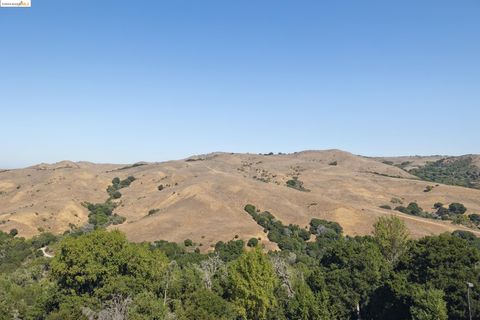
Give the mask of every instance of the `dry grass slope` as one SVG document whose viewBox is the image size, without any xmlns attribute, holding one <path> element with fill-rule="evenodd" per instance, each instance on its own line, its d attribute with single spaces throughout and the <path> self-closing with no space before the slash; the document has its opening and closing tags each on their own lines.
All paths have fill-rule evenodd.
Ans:
<svg viewBox="0 0 480 320">
<path fill-rule="evenodd" d="M 69 229 L 70 223 L 80 226 L 86 223 L 88 211 L 81 206 L 81 202 L 103 202 L 107 197 L 106 188 L 114 177 L 126 178 L 132 174 L 136 179 L 130 187 L 122 189 L 122 196 L 115 212 L 127 218 L 126 222 L 115 227 L 125 232 L 132 241 L 148 241 L 162 239 L 178 242 L 188 238 L 202 244 L 202 248 L 207 249 L 218 240 L 228 240 L 237 235 L 246 240 L 252 237 L 261 237 L 263 243 L 272 248 L 261 228 L 242 210 L 246 203 L 251 203 L 264 210 L 269 210 L 285 223 L 295 223 L 305 227 L 313 216 L 339 222 L 350 235 L 370 234 L 375 218 L 388 214 L 396 214 L 404 220 L 414 237 L 451 231 L 462 228 L 446 222 L 415 217 L 379 208 L 380 205 L 388 204 L 393 197 L 401 199 L 406 203 L 416 201 L 425 209 L 431 208 L 435 202 L 460 202 L 465 204 L 470 212 L 480 212 L 480 190 L 442 185 L 427 193 L 423 191 L 429 183 L 422 181 L 400 169 L 383 163 L 379 159 L 367 158 L 336 150 L 308 151 L 285 155 L 264 155 L 217 153 L 197 156 L 184 160 L 145 164 L 126 168 L 122 165 L 62 162 L 50 165 L 43 164 L 23 169 L 0 172 L 0 230 L 7 231 L 16 227 L 22 236 L 31 236 L 42 230 L 61 233 Z M 309 192 L 304 192 L 286 187 L 286 182 L 295 177 L 301 181 Z"/>
</svg>

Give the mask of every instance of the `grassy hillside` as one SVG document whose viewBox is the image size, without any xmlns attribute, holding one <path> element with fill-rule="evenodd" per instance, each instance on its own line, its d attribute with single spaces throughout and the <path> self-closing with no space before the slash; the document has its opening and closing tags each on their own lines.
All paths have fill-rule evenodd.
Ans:
<svg viewBox="0 0 480 320">
<path fill-rule="evenodd" d="M 245 241 L 251 238 L 261 238 L 260 242 L 268 248 L 276 248 L 276 244 L 269 240 L 263 229 L 242 210 L 246 203 L 254 203 L 271 212 L 285 223 L 306 226 L 313 217 L 338 222 L 343 226 L 345 234 L 353 236 L 371 234 L 374 221 L 384 215 L 396 214 L 406 223 L 413 237 L 450 232 L 458 228 L 450 222 L 411 215 L 388 209 L 414 202 L 431 214 L 435 203 L 463 203 L 467 209 L 465 216 L 480 212 L 480 190 L 450 186 L 441 184 L 426 192 L 429 182 L 422 181 L 398 167 L 338 150 L 327 150 L 271 155 L 218 153 L 196 156 L 183 160 L 135 165 L 95 164 L 83 162 L 74 163 L 66 161 L 54 164 L 42 164 L 34 167 L 0 172 L 0 230 L 7 232 L 16 228 L 20 236 L 30 237 L 43 232 L 62 234 L 67 231 L 103 226 L 123 231 L 131 241 L 155 241 L 161 239 L 178 242 L 190 239 L 203 251 L 211 250 L 217 241 L 228 241 L 236 237 Z M 401 203 L 391 203 L 395 199 Z"/>
</svg>

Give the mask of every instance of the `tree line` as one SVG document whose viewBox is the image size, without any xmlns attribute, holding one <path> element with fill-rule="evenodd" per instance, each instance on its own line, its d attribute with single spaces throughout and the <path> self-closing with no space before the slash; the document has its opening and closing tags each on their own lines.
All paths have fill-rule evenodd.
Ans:
<svg viewBox="0 0 480 320">
<path fill-rule="evenodd" d="M 479 263 L 480 255 L 478 240 L 472 233 L 461 231 L 411 240 L 403 222 L 395 216 L 378 218 L 372 235 L 352 237 L 344 235 L 341 226 L 334 222 L 313 218 L 307 226 L 285 225 L 272 214 L 248 204 L 245 209 L 256 222 L 263 227 L 270 241 L 277 243 L 279 250 L 267 252 L 261 245 L 261 241 L 251 241 L 248 247 L 240 238 L 217 243 L 210 253 L 201 253 L 190 245 L 161 241 L 150 243 L 131 243 L 120 231 L 107 231 L 102 228 L 83 233 L 74 233 L 60 237 L 44 233 L 29 240 L 7 233 L 0 232 L 0 319 L 134 319 L 339 319 L 469 319 L 469 301 L 472 319 L 480 319 Z M 53 249 L 55 257 L 47 258 L 39 249 L 47 246 Z"/>
</svg>

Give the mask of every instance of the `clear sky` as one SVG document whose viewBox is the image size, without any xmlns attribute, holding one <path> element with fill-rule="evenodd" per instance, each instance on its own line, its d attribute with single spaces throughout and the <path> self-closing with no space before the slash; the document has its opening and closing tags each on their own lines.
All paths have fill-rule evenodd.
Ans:
<svg viewBox="0 0 480 320">
<path fill-rule="evenodd" d="M 33 0 L 31 9 L 0 9 L 0 167 L 7 168 L 66 159 L 121 163 L 140 161 L 160 161 L 215 151 L 248 152 L 288 152 L 310 149 L 337 148 L 364 155 L 441 154 L 480 153 L 480 0 L 386 1 L 217 0 L 68 1 Z"/>
</svg>

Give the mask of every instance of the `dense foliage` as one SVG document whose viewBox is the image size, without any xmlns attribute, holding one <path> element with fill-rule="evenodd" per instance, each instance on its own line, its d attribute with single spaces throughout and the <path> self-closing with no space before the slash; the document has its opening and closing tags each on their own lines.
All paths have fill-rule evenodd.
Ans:
<svg viewBox="0 0 480 320">
<path fill-rule="evenodd" d="M 415 202 L 410 202 L 407 207 L 401 205 L 394 208 L 396 210 L 406 214 L 423 217 L 424 218 L 447 220 L 449 220 L 454 224 L 460 224 L 470 228 L 478 230 L 480 226 L 480 214 L 472 213 L 468 215 L 463 215 L 467 212 L 467 208 L 463 204 L 455 202 L 450 204 L 446 208 L 443 203 L 438 202 L 433 205 L 434 212 L 429 212 L 425 211 Z M 387 208 L 387 206 L 379 206 L 382 208 Z"/>
<path fill-rule="evenodd" d="M 429 162 L 421 167 L 410 170 L 409 172 L 417 176 L 423 180 L 447 184 L 475 188 L 480 188 L 480 168 L 474 165 L 472 157 L 463 157 L 458 159 L 452 158 L 446 158 L 433 162 Z"/>
<path fill-rule="evenodd" d="M 480 250 L 480 240 L 471 233 L 462 231 L 408 241 L 408 233 L 403 223 L 394 216 L 381 218 L 375 223 L 373 236 L 345 237 L 338 223 L 313 218 L 307 228 L 284 224 L 268 212 L 262 212 L 250 204 L 244 208 L 258 224 L 265 228 L 268 238 L 278 244 L 280 251 L 266 253 L 257 238 L 250 239 L 248 247 L 241 238 L 217 243 L 211 253 L 194 252 L 195 243 L 189 239 L 180 244 L 163 241 L 138 244 L 130 243 L 122 233 L 100 229 L 85 233 L 68 234 L 60 238 L 46 233 L 28 240 L 0 232 L 0 319 L 76 319 L 201 319 L 212 320 L 259 319 L 400 319 L 468 319 L 467 282 L 474 284 L 470 291 L 472 319 L 480 319 Z M 54 258 L 47 258 L 42 252 L 47 245 L 54 252 Z"/>
</svg>

